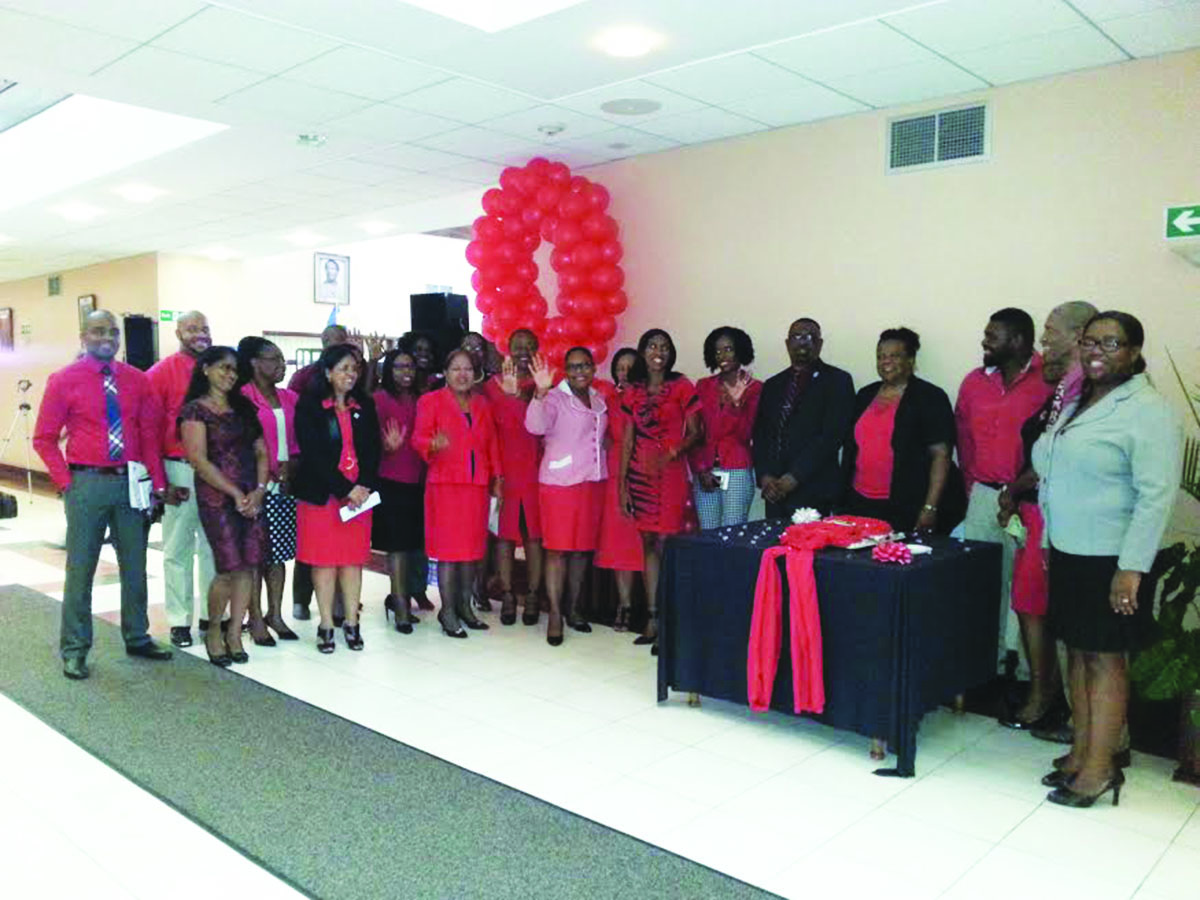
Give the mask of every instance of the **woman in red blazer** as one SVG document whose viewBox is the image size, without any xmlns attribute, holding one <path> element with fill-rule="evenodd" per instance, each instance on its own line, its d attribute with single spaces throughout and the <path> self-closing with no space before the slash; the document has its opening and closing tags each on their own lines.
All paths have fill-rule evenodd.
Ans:
<svg viewBox="0 0 1200 900">
<path fill-rule="evenodd" d="M 489 402 L 474 390 L 475 370 L 470 354 L 456 349 L 447 358 L 445 374 L 447 386 L 419 397 L 412 445 L 428 465 L 425 504 L 427 554 L 438 561 L 438 581 L 442 607 L 437 617 L 447 637 L 466 638 L 462 623 L 472 629 L 485 629 L 489 626 L 477 619 L 469 606 L 476 568 L 486 553 L 489 486 L 492 495 L 500 498 L 503 487 L 498 442 Z"/>
</svg>

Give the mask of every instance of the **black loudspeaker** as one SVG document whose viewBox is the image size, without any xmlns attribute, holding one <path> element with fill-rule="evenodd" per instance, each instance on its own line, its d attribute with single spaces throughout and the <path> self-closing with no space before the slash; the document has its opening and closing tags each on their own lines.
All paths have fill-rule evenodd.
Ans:
<svg viewBox="0 0 1200 900">
<path fill-rule="evenodd" d="M 124 315 L 123 320 L 123 332 L 126 363 L 144 371 L 150 368 L 157 360 L 157 331 L 155 322 L 151 317 L 140 315 Z"/>
<path fill-rule="evenodd" d="M 432 334 L 437 342 L 439 354 L 444 355 L 461 343 L 463 337 L 469 329 L 467 297 L 463 295 L 447 293 L 410 294 L 411 330 Z M 441 368 L 442 360 L 438 360 L 438 368 Z"/>
</svg>

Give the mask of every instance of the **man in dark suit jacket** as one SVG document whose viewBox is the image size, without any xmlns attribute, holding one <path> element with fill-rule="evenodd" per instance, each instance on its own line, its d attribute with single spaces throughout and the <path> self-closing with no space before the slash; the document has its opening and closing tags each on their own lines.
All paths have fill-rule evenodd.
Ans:
<svg viewBox="0 0 1200 900">
<path fill-rule="evenodd" d="M 797 508 L 814 507 L 827 515 L 841 496 L 843 483 L 838 454 L 850 426 L 855 392 L 850 374 L 820 360 L 822 345 L 821 326 L 811 318 L 800 318 L 790 325 L 786 343 L 792 366 L 764 382 L 753 432 L 753 452 L 755 469 L 769 518 L 790 516 Z"/>
</svg>

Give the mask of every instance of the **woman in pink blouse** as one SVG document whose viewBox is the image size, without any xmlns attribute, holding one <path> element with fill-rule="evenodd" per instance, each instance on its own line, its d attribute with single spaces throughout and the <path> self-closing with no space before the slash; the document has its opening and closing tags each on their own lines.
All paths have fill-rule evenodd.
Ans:
<svg viewBox="0 0 1200 900">
<path fill-rule="evenodd" d="M 396 631 L 406 634 L 412 633 L 412 626 L 419 621 L 411 610 L 412 597 L 406 588 L 410 556 L 422 550 L 424 545 L 424 463 L 412 445 L 418 395 L 416 386 L 418 373 L 417 360 L 411 352 L 391 350 L 383 358 L 380 387 L 373 395 L 381 428 L 382 454 L 379 472 L 381 506 L 375 512 L 372 524 L 372 548 L 387 554 L 390 591 L 384 602 L 385 618 L 390 610 L 394 615 Z"/>
<path fill-rule="evenodd" d="M 722 326 L 712 331 L 705 340 L 703 351 L 705 364 L 714 375 L 699 380 L 696 385 L 704 428 L 704 441 L 694 449 L 689 458 L 695 479 L 693 486 L 694 501 L 701 529 L 706 530 L 745 522 L 756 490 L 751 451 L 751 435 L 763 383 L 751 377 L 745 369 L 755 358 L 751 337 L 738 327 Z"/>
<path fill-rule="evenodd" d="M 607 406 L 601 394 L 592 385 L 596 366 L 590 350 L 574 346 L 565 356 L 566 377 L 552 390 L 554 370 L 538 356 L 532 363 L 535 392 L 524 417 L 527 432 L 544 437 L 545 447 L 538 473 L 540 510 L 546 559 L 546 584 L 550 605 L 547 641 L 552 646 L 561 645 L 563 638 L 562 594 L 565 578 L 569 583 L 568 623 L 577 631 L 591 632 L 590 626 L 581 614 L 579 606 L 590 554 L 597 548 L 608 473 L 604 443 L 607 430 Z"/>
</svg>

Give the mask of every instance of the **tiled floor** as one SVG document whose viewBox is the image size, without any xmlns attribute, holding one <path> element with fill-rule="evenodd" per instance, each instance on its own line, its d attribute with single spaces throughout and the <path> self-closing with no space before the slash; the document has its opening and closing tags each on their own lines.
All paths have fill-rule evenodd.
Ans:
<svg viewBox="0 0 1200 900">
<path fill-rule="evenodd" d="M 654 660 L 624 637 L 601 627 L 588 636 L 569 632 L 563 648 L 548 648 L 542 628 L 498 627 L 464 641 L 445 640 L 430 615 L 409 637 L 385 627 L 381 610 L 384 580 L 366 575 L 363 653 L 316 654 L 313 621 L 293 623 L 303 641 L 266 650 L 247 645 L 253 660 L 227 674 L 262 682 L 481 774 L 785 896 L 982 899 L 988 897 L 1195 900 L 1200 882 L 1200 790 L 1170 782 L 1170 761 L 1137 755 L 1120 806 L 1074 812 L 1047 805 L 1039 781 L 1056 749 L 979 717 L 939 712 L 927 718 L 920 734 L 917 779 L 875 778 L 865 739 L 781 715 L 756 716 L 735 705 L 713 701 L 693 710 L 677 695 L 661 706 L 654 699 Z M 190 877 L 200 859 L 216 861 L 227 884 L 254 898 L 296 896 L 295 892 L 1 697 L 0 853 L 22 863 L 5 871 L 27 882 L 14 896 L 160 897 L 166 883 L 171 897 L 210 896 L 210 885 Z M 0 524 L 0 583 L 27 583 L 60 598 L 62 578 L 50 545 L 62 539 L 61 509 L 55 500 L 38 498 L 17 521 Z M 161 604 L 160 554 L 151 550 L 151 604 Z M 116 609 L 115 584 L 96 589 L 97 611 Z M 59 677 L 50 660 L 46 677 Z M 103 660 L 92 677 L 103 679 Z"/>
</svg>

